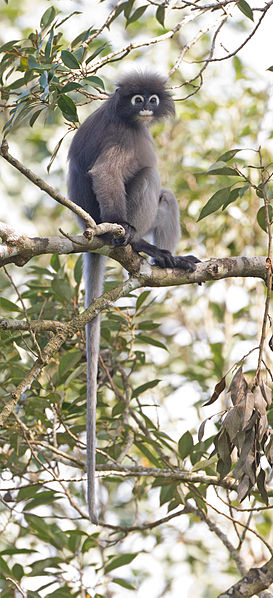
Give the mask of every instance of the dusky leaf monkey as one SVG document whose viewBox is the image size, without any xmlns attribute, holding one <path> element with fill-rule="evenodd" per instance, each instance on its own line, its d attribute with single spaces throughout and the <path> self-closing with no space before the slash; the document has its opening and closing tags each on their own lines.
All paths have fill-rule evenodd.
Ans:
<svg viewBox="0 0 273 598">
<path fill-rule="evenodd" d="M 170 191 L 162 188 L 156 164 L 156 158 L 149 126 L 153 121 L 174 114 L 174 103 L 163 78 L 156 74 L 134 73 L 122 77 L 115 92 L 92 114 L 83 123 L 76 132 L 69 150 L 69 198 L 90 214 L 97 223 L 106 222 L 121 224 L 125 231 L 124 237 L 118 240 L 110 239 L 114 245 L 126 245 L 130 243 L 135 251 L 149 254 L 157 266 L 176 268 L 192 272 L 198 259 L 193 256 L 172 256 L 180 237 L 179 210 L 175 195 Z M 96 414 L 97 374 L 100 338 L 100 316 L 98 315 L 86 326 L 87 361 L 87 490 L 90 519 L 94 523 L 98 523 L 95 496 Z M 97 254 L 87 253 L 84 256 L 85 298 L 86 307 L 103 292 L 105 257 Z M 148 234 L 153 237 L 153 245 L 142 238 Z"/>
</svg>

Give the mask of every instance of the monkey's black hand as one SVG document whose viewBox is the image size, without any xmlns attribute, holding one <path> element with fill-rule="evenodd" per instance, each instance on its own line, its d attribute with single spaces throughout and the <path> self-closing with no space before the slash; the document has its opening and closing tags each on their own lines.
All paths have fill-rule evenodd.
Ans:
<svg viewBox="0 0 273 598">
<path fill-rule="evenodd" d="M 194 256 L 190 255 L 186 256 L 174 256 L 168 252 L 162 252 L 165 250 L 161 250 L 161 255 L 158 255 L 154 260 L 154 264 L 159 267 L 164 268 L 170 267 L 171 268 L 178 268 L 185 271 L 190 272 L 194 272 L 196 268 L 196 263 L 200 263 L 200 260 Z"/>
<path fill-rule="evenodd" d="M 124 229 L 125 231 L 125 235 L 119 239 L 115 238 L 113 240 L 113 244 L 116 246 L 125 246 L 133 241 L 134 236 L 136 232 L 136 231 L 135 227 L 126 222 L 122 221 L 117 221 L 117 224 L 121 225 Z"/>
</svg>

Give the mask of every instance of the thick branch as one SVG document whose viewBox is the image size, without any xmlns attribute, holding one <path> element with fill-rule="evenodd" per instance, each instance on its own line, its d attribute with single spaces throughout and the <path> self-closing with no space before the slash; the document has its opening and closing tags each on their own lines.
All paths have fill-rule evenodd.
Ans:
<svg viewBox="0 0 273 598">
<path fill-rule="evenodd" d="M 240 257 L 211 259 L 198 264 L 195 272 L 190 274 L 177 269 L 161 269 L 153 266 L 143 258 L 132 250 L 131 246 L 115 248 L 111 246 L 105 246 L 100 238 L 96 237 L 90 242 L 84 235 L 64 237 L 32 238 L 21 236 L 5 224 L 0 223 L 0 235 L 5 241 L 0 247 L 0 267 L 9 263 L 14 263 L 19 266 L 23 265 L 33 257 L 42 254 L 65 254 L 94 251 L 110 257 L 117 261 L 132 275 L 138 278 L 140 286 L 167 286 L 206 282 L 231 277 L 254 277 L 266 280 L 266 261 L 264 257 Z M 100 226 L 114 227 L 117 225 L 104 223 Z"/>
<path fill-rule="evenodd" d="M 248 573 L 244 577 L 231 587 L 225 592 L 221 594 L 218 598 L 249 598 L 268 588 L 273 582 L 273 556 L 267 563 L 260 568 L 254 568 L 250 569 Z"/>
</svg>

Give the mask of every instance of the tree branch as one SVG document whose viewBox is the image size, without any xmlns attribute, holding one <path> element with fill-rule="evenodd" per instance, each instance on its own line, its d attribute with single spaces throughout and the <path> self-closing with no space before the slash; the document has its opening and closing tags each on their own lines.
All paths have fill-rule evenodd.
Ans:
<svg viewBox="0 0 273 598">
<path fill-rule="evenodd" d="M 133 276 L 137 277 L 141 286 L 167 286 L 206 282 L 231 277 L 253 277 L 267 280 L 266 257 L 239 257 L 210 259 L 206 261 L 198 263 L 195 272 L 190 273 L 177 269 L 163 269 L 153 266 L 146 260 L 132 250 L 131 246 L 121 247 L 106 246 L 100 238 L 96 237 L 90 241 L 83 235 L 64 237 L 31 238 L 24 235 L 20 235 L 10 227 L 0 222 L 0 237 L 5 241 L 0 247 L 0 267 L 12 262 L 21 267 L 33 257 L 42 254 L 65 254 L 96 251 L 117 261 Z M 99 226 L 103 228 L 119 226 L 114 224 L 103 223 Z"/>
<path fill-rule="evenodd" d="M 260 568 L 251 568 L 245 576 L 232 586 L 226 591 L 224 593 L 220 594 L 218 598 L 250 598 L 260 592 L 269 588 L 273 581 L 273 557 L 266 563 Z"/>
<path fill-rule="evenodd" d="M 49 341 L 44 348 L 39 357 L 34 363 L 32 367 L 25 377 L 12 394 L 10 399 L 5 404 L 0 415 L 0 427 L 12 412 L 23 393 L 30 388 L 34 380 L 37 379 L 42 370 L 50 361 L 53 356 L 61 347 L 68 337 L 80 330 L 100 312 L 119 298 L 124 296 L 130 291 L 139 287 L 139 282 L 135 279 L 130 279 L 121 285 L 105 293 L 100 297 L 94 300 L 91 306 L 85 310 L 82 314 L 78 315 L 64 325 Z"/>
</svg>

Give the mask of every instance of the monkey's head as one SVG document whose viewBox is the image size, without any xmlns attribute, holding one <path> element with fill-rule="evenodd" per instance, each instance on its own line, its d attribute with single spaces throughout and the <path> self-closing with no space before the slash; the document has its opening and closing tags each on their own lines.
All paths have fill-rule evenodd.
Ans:
<svg viewBox="0 0 273 598">
<path fill-rule="evenodd" d="M 125 121 L 130 124 L 135 125 L 140 122 L 148 122 L 169 116 L 175 113 L 174 103 L 170 93 L 167 89 L 165 79 L 156 74 L 140 73 L 136 72 L 121 78 L 113 98 L 115 103 L 115 111 L 118 118 Z"/>
</svg>

